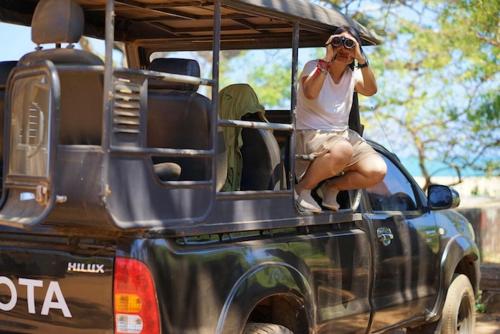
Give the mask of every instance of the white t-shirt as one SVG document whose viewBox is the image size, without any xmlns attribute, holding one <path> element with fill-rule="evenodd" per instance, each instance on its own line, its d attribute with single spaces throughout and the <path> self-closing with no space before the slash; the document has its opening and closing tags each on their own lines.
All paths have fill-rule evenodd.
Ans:
<svg viewBox="0 0 500 334">
<path fill-rule="evenodd" d="M 331 75 L 327 75 L 317 98 L 313 99 L 309 99 L 305 96 L 302 85 L 302 77 L 307 77 L 316 68 L 317 60 L 313 60 L 306 63 L 300 77 L 296 110 L 296 128 L 302 130 L 309 129 L 338 131 L 342 131 L 348 128 L 349 115 L 352 104 L 354 89 L 356 82 L 360 80 L 362 75 L 359 69 L 353 71 L 348 67 L 343 74 L 339 83 L 335 83 Z"/>
</svg>

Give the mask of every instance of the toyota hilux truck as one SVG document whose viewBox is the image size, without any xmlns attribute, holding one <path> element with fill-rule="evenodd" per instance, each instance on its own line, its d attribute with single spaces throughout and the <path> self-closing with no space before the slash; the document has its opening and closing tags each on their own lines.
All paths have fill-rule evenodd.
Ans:
<svg viewBox="0 0 500 334">
<path fill-rule="evenodd" d="M 340 193 L 340 210 L 310 214 L 298 212 L 293 201 L 295 161 L 308 158 L 295 154 L 294 114 L 299 48 L 320 47 L 336 27 L 348 25 L 359 31 L 363 45 L 376 45 L 381 41 L 361 24 L 332 9 L 299 0 L 1 0 L 0 21 L 30 27 L 35 49 L 19 59 L 0 63 L 0 109 L 3 113 L 2 180 L 0 207 L 0 333 L 88 334 L 101 333 L 169 334 L 210 333 L 225 334 L 380 333 L 402 328 L 408 333 L 474 333 L 474 302 L 479 280 L 479 257 L 470 223 L 452 209 L 460 204 L 458 194 L 447 186 L 431 185 L 425 194 L 393 154 L 374 142 L 369 142 L 387 163 L 387 175 L 376 187 Z M 290 49 L 290 108 L 228 118 L 219 116 L 220 54 L 228 50 Z M 161 57 L 169 52 L 207 51 L 212 65 L 210 78 L 202 78 L 196 59 Z M 84 36 L 100 39 L 105 44 L 103 58 L 74 46 Z M 350 116 L 350 128 L 362 134 L 356 94 Z M 121 67 L 112 59 L 119 45 L 128 64 Z M 239 181 L 233 190 L 223 187 L 227 178 Z M 236 157 L 242 164 L 227 163 Z M 242 90 L 252 88 L 241 82 Z"/>
</svg>

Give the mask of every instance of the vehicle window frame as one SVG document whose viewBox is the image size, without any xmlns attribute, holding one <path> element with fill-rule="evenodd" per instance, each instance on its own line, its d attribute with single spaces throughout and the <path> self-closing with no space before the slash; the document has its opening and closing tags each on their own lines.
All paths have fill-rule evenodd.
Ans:
<svg viewBox="0 0 500 334">
<path fill-rule="evenodd" d="M 381 151 L 375 148 L 377 152 L 381 155 L 384 160 L 387 160 L 394 165 L 404 178 L 405 177 L 409 184 L 413 193 L 416 203 L 416 210 L 406 210 L 402 211 L 398 210 L 375 210 L 373 209 L 369 199 L 369 195 L 367 189 L 363 189 L 364 202 L 366 211 L 370 213 L 376 213 L 395 212 L 402 213 L 406 216 L 418 216 L 423 214 L 428 211 L 427 208 L 427 202 L 422 190 L 411 175 L 401 163 L 397 157 L 392 153 L 387 152 L 387 153 Z"/>
</svg>

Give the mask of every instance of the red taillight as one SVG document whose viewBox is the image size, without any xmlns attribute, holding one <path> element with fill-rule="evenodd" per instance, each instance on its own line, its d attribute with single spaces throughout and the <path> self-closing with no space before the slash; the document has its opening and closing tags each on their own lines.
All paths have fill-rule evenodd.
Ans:
<svg viewBox="0 0 500 334">
<path fill-rule="evenodd" d="M 160 334 L 160 327 L 157 297 L 153 279 L 149 270 L 145 264 L 137 260 L 117 257 L 115 262 L 114 283 L 114 307 L 115 329 L 115 334 Z"/>
</svg>

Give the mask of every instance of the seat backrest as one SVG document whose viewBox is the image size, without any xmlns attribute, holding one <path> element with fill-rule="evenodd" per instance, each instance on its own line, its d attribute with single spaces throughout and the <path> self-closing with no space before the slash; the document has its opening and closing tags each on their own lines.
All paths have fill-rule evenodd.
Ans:
<svg viewBox="0 0 500 334">
<path fill-rule="evenodd" d="M 39 46 L 38 50 L 24 55 L 18 62 L 23 65 L 31 65 L 44 60 L 51 60 L 57 67 L 61 65 L 83 65 L 94 66 L 103 65 L 102 60 L 92 53 L 72 48 L 72 43 L 78 42 L 82 36 L 84 28 L 84 17 L 82 8 L 73 0 L 45 0 L 39 2 L 35 10 L 32 20 L 32 41 Z M 83 67 L 79 69 L 58 71 L 61 90 L 61 97 L 59 143 L 66 145 L 101 145 L 103 92 L 103 73 Z M 69 48 L 41 49 L 40 45 L 48 43 L 69 43 Z"/>
<path fill-rule="evenodd" d="M 210 148 L 210 119 L 211 101 L 206 97 L 197 93 L 198 85 L 165 82 L 160 80 L 151 80 L 149 84 L 148 97 L 148 112 L 147 143 L 148 147 L 184 149 L 197 149 L 204 150 Z M 211 176 L 211 164 L 209 159 L 203 158 L 185 158 L 153 157 L 153 164 L 169 162 L 177 163 L 181 168 L 181 174 L 179 180 L 209 180 Z M 153 60 L 148 69 L 154 71 L 200 77 L 200 66 L 195 60 L 175 58 L 162 58 Z"/>
<path fill-rule="evenodd" d="M 59 72 L 59 76 L 61 85 L 61 105 L 59 135 L 59 143 L 65 145 L 101 145 L 101 140 L 103 113 L 103 72 L 79 70 L 68 72 Z"/>
<path fill-rule="evenodd" d="M 241 152 L 243 163 L 240 189 L 243 191 L 248 190 L 279 190 L 279 183 L 282 177 L 283 167 L 281 163 L 279 146 L 271 130 L 259 129 L 254 129 L 244 128 L 241 133 L 243 141 Z M 257 120 L 250 118 L 245 118 L 248 120 Z"/>
</svg>

